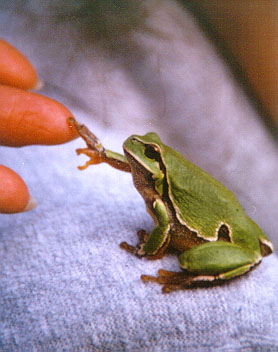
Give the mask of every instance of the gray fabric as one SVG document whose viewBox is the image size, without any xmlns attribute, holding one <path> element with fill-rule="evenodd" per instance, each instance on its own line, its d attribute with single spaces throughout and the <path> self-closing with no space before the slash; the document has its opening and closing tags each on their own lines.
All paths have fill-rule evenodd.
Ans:
<svg viewBox="0 0 278 352">
<path fill-rule="evenodd" d="M 0 148 L 1 162 L 19 172 L 26 182 L 40 205 L 32 212 L 13 215 L 0 215 L 0 246 L 1 250 L 0 305 L 1 322 L 0 331 L 0 350 L 9 351 L 278 351 L 278 304 L 277 300 L 278 278 L 278 262 L 276 254 L 265 258 L 260 266 L 248 275 L 220 287 L 192 290 L 162 295 L 160 285 L 141 283 L 140 274 L 155 274 L 159 268 L 179 270 L 175 256 L 169 256 L 157 261 L 140 260 L 120 250 L 118 246 L 121 241 L 136 244 L 136 230 L 143 228 L 150 231 L 153 225 L 142 200 L 133 186 L 130 175 L 100 164 L 80 173 L 75 167 L 86 160 L 75 155 L 74 149 L 85 145 L 80 139 L 64 145 L 48 147 Z M 211 46 L 201 33 L 191 17 L 174 3 L 166 1 L 150 1 L 145 16 L 137 9 L 148 30 L 141 28 L 138 20 L 135 34 L 128 22 L 120 38 L 108 33 L 105 41 L 83 30 L 77 15 L 68 25 L 63 19 L 52 17 L 60 8 L 65 15 L 74 11 L 69 2 L 52 8 L 39 1 L 4 3 L 0 19 L 0 28 L 5 38 L 29 55 L 46 83 L 43 92 L 67 104 L 78 119 L 87 123 L 109 149 L 120 151 L 122 142 L 129 134 L 155 130 L 169 143 L 233 188 L 248 211 L 266 231 L 267 235 L 277 244 L 277 150 L 254 111 Z M 121 1 L 123 11 L 135 11 Z M 89 17 L 81 11 L 85 23 Z M 116 25 L 112 20 L 105 25 Z"/>
</svg>

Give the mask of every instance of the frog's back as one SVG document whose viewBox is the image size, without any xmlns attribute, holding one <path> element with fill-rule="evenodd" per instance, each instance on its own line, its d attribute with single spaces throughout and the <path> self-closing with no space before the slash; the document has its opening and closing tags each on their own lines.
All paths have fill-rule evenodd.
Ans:
<svg viewBox="0 0 278 352">
<path fill-rule="evenodd" d="M 165 145 L 162 145 L 164 162 L 167 165 L 166 172 L 169 185 L 169 195 L 176 210 L 180 221 L 192 230 L 196 231 L 200 236 L 213 239 L 217 239 L 218 230 L 222 224 L 230 225 L 234 218 L 246 217 L 245 213 L 243 209 L 232 192 L 210 175 L 186 159 L 179 153 Z"/>
</svg>

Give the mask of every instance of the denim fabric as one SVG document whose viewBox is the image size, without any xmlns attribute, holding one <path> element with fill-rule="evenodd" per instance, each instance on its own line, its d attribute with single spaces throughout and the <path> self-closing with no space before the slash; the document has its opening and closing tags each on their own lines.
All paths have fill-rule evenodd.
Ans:
<svg viewBox="0 0 278 352">
<path fill-rule="evenodd" d="M 140 274 L 155 274 L 159 268 L 179 270 L 175 256 L 169 256 L 157 261 L 141 260 L 121 250 L 118 245 L 123 240 L 136 244 L 136 231 L 141 228 L 152 229 L 152 221 L 146 212 L 143 202 L 133 187 L 130 175 L 111 169 L 107 166 L 95 166 L 82 173 L 75 168 L 74 149 L 82 141 L 77 141 L 64 146 L 53 147 L 46 152 L 44 147 L 30 147 L 22 149 L 18 155 L 12 150 L 6 150 L 5 158 L 15 158 L 16 162 L 29 166 L 24 174 L 39 202 L 37 209 L 28 213 L 13 215 L 1 215 L 1 276 L 0 280 L 1 304 L 0 350 L 9 351 L 227 351 L 278 350 L 277 330 L 278 326 L 277 296 L 278 284 L 278 261 L 275 255 L 265 258 L 258 268 L 248 275 L 220 287 L 182 291 L 162 296 L 160 286 L 155 284 L 145 284 L 140 281 Z"/>
</svg>

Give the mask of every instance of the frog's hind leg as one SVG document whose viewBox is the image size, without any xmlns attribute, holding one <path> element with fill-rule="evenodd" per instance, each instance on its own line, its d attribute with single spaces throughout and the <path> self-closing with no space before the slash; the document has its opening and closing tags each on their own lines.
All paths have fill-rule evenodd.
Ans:
<svg viewBox="0 0 278 352">
<path fill-rule="evenodd" d="M 261 255 L 251 250 L 243 248 L 232 243 L 228 243 L 223 241 L 205 243 L 192 248 L 182 253 L 179 258 L 180 266 L 185 271 L 179 272 L 175 272 L 163 270 L 159 270 L 157 277 L 146 275 L 142 275 L 141 279 L 146 282 L 151 281 L 163 285 L 162 292 L 167 293 L 177 290 L 203 286 L 211 286 L 234 278 L 244 274 L 251 270 L 257 264 L 261 261 Z"/>
<path fill-rule="evenodd" d="M 162 293 L 169 293 L 174 291 L 200 287 L 209 287 L 222 284 L 230 278 L 220 277 L 220 275 L 193 275 L 187 271 L 176 272 L 160 269 L 158 272 L 158 276 L 145 275 L 141 275 L 141 280 L 145 282 L 155 282 L 164 286 L 162 288 Z M 242 275 L 250 270 L 250 266 L 246 265 L 245 267 L 241 267 L 239 271 L 237 270 L 225 274 L 233 274 L 231 278 Z"/>
<path fill-rule="evenodd" d="M 141 280 L 145 282 L 154 282 L 163 285 L 162 290 L 163 293 L 169 293 L 173 291 L 184 289 L 192 287 L 192 280 L 194 277 L 193 275 L 187 274 L 184 272 L 174 272 L 161 269 L 158 271 L 158 275 L 157 277 L 149 275 L 141 275 Z"/>
</svg>

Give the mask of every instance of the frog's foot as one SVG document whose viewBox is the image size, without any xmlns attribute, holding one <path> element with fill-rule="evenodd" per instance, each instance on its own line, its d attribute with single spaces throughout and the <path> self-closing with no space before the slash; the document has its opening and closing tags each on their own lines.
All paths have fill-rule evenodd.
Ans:
<svg viewBox="0 0 278 352">
<path fill-rule="evenodd" d="M 76 151 L 78 155 L 83 154 L 84 154 L 90 158 L 83 166 L 78 166 L 79 171 L 80 170 L 83 170 L 87 168 L 89 165 L 98 164 L 104 162 L 104 157 L 97 151 L 92 150 L 88 148 L 80 148 L 76 150 Z"/>
<path fill-rule="evenodd" d="M 137 235 L 139 240 L 136 246 L 129 245 L 128 243 L 124 242 L 120 243 L 120 248 L 128 252 L 133 254 L 139 258 L 143 257 L 150 260 L 154 260 L 162 258 L 164 256 L 165 248 L 161 248 L 155 255 L 150 255 L 146 254 L 143 248 L 149 237 L 149 234 L 144 230 L 138 230 Z"/>
<path fill-rule="evenodd" d="M 136 255 L 136 247 L 133 246 L 128 244 L 127 242 L 121 242 L 120 244 L 120 248 L 126 251 L 135 255 Z"/>
<path fill-rule="evenodd" d="M 148 275 L 142 275 L 141 280 L 145 282 L 155 282 L 159 284 L 163 285 L 162 290 L 163 293 L 169 293 L 173 291 L 182 290 L 195 287 L 202 286 L 209 286 L 218 279 L 214 276 L 206 275 L 199 276 L 195 276 L 184 271 L 182 272 L 176 272 L 159 269 L 157 277 Z"/>
<path fill-rule="evenodd" d="M 133 254 L 138 257 L 141 258 L 144 256 L 144 253 L 142 249 L 143 246 L 146 242 L 149 236 L 149 234 L 144 230 L 139 230 L 137 233 L 137 235 L 139 240 L 136 246 L 129 245 L 127 242 L 123 242 L 120 244 L 120 248 L 128 252 Z"/>
<path fill-rule="evenodd" d="M 69 123 L 74 126 L 80 136 L 83 138 L 87 145 L 87 148 L 81 148 L 76 150 L 76 151 L 78 155 L 83 154 L 84 154 L 90 158 L 90 160 L 86 162 L 85 166 L 81 166 L 77 167 L 81 170 L 85 169 L 90 165 L 94 164 L 98 164 L 106 161 L 106 157 L 105 150 L 98 138 L 84 125 L 80 124 L 72 117 L 68 119 Z"/>
</svg>

